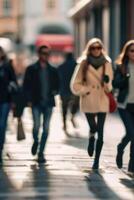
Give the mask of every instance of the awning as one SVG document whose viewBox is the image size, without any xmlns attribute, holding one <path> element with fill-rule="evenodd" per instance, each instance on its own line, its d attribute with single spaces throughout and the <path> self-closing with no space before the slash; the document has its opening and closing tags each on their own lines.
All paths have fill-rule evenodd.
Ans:
<svg viewBox="0 0 134 200">
<path fill-rule="evenodd" d="M 52 49 L 52 50 L 56 50 L 63 51 L 68 48 L 69 48 L 71 49 L 71 47 L 73 52 L 74 44 L 73 36 L 71 35 L 55 34 L 42 34 L 38 36 L 35 43 L 36 47 L 38 47 L 46 43 L 49 43 Z"/>
</svg>

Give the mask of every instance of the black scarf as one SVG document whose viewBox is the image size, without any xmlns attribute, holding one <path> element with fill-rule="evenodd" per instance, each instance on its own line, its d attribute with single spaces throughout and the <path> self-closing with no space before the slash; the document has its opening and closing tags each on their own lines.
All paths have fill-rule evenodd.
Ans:
<svg viewBox="0 0 134 200">
<path fill-rule="evenodd" d="M 102 55 L 98 57 L 94 57 L 90 55 L 88 57 L 88 63 L 92 65 L 95 69 L 97 69 L 101 66 L 105 64 L 107 61 L 105 57 L 103 56 L 105 55 Z"/>
</svg>

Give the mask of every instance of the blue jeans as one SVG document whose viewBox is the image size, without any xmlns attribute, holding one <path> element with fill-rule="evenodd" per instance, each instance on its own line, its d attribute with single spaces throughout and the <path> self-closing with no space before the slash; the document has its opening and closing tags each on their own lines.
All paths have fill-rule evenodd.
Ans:
<svg viewBox="0 0 134 200">
<path fill-rule="evenodd" d="M 8 103 L 1 103 L 0 106 L 0 154 L 2 152 L 5 140 L 5 136 L 7 123 L 7 120 L 10 108 L 10 104 Z"/>
<path fill-rule="evenodd" d="M 120 151 L 123 151 L 125 147 L 126 147 L 129 142 L 130 142 L 130 157 L 128 169 L 129 171 L 133 171 L 134 173 L 134 112 L 130 112 L 126 109 L 124 109 L 118 108 L 119 114 L 122 120 L 126 130 L 126 133 L 122 139 L 119 145 L 118 145 L 120 149 Z"/>
<path fill-rule="evenodd" d="M 39 131 L 41 123 L 41 115 L 43 115 L 43 131 L 41 137 L 39 150 L 39 154 L 43 154 L 43 153 L 46 143 L 49 131 L 49 126 L 52 113 L 52 107 L 42 107 L 38 105 L 39 106 L 34 106 L 32 107 L 33 121 L 33 138 L 35 142 L 39 142 Z"/>
</svg>

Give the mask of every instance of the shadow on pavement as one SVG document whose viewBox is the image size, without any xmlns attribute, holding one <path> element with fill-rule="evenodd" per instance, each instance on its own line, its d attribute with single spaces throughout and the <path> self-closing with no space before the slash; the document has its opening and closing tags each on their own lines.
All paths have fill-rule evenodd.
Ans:
<svg viewBox="0 0 134 200">
<path fill-rule="evenodd" d="M 122 200 L 106 183 L 103 177 L 100 173 L 99 171 L 91 171 L 88 177 L 86 177 L 86 180 L 89 191 L 92 192 L 97 199 L 107 199 Z"/>
<path fill-rule="evenodd" d="M 134 178 L 130 180 L 131 179 L 121 178 L 120 180 L 122 184 L 129 188 L 130 189 L 132 189 L 133 194 L 134 192 Z"/>
<path fill-rule="evenodd" d="M 8 175 L 4 169 L 4 168 L 1 164 L 0 169 L 0 199 L 5 200 L 9 199 L 8 193 L 15 191 L 15 188 L 11 182 L 8 176 Z"/>
<path fill-rule="evenodd" d="M 50 182 L 49 178 L 50 176 L 48 170 L 47 170 L 45 165 L 43 164 L 33 164 L 35 165 L 31 165 L 32 173 L 30 178 L 32 179 L 30 180 L 29 184 L 33 184 L 31 185 L 33 186 L 29 185 L 29 188 L 30 187 L 34 188 L 33 189 L 35 194 L 34 193 L 34 198 L 32 199 L 42 199 L 49 200 L 49 192 L 51 188 L 50 187 Z M 25 186 L 26 187 L 28 187 L 28 183 L 28 181 Z"/>
</svg>

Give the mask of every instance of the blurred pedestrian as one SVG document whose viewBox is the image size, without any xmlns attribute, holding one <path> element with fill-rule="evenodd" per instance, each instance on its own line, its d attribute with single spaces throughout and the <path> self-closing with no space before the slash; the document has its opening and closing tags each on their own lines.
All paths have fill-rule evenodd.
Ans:
<svg viewBox="0 0 134 200">
<path fill-rule="evenodd" d="M 56 95 L 59 89 L 59 85 L 58 74 L 55 68 L 54 68 L 50 65 L 48 61 L 50 52 L 50 47 L 47 43 L 46 45 L 40 45 L 38 48 L 38 61 L 33 64 L 29 66 L 26 70 L 24 81 L 24 86 L 25 94 L 27 98 L 28 105 L 30 105 L 32 109 L 33 121 L 33 139 L 34 141 L 31 150 L 32 155 L 36 155 L 38 151 L 38 162 L 42 163 L 47 161 L 46 160 L 44 156 L 44 150 L 46 143 L 48 135 L 49 130 L 49 126 L 52 113 L 52 109 L 54 105 L 55 107 L 54 95 Z M 41 121 L 40 117 L 43 115 L 43 129 L 41 137 L 40 138 L 39 136 L 39 132 Z"/>
<path fill-rule="evenodd" d="M 118 144 L 117 151 L 116 161 L 118 168 L 122 168 L 123 164 L 123 156 L 124 150 L 128 143 L 130 142 L 130 155 L 128 167 L 128 171 L 134 173 L 134 94 L 133 90 L 134 82 L 134 40 L 129 40 L 131 41 L 126 42 L 119 56 L 116 61 L 117 67 L 116 71 L 115 72 L 115 77 L 113 82 L 113 86 L 119 90 L 118 97 L 118 108 L 119 114 L 124 124 L 126 131 L 126 132 L 120 143 Z"/>
<path fill-rule="evenodd" d="M 5 141 L 6 125 L 7 127 L 7 120 L 10 108 L 12 96 L 13 92 L 15 92 L 17 88 L 15 76 L 13 69 L 11 60 L 8 59 L 6 54 L 3 48 L 1 46 L 0 49 L 0 163 L 2 163 L 2 157 L 3 149 Z"/>
<path fill-rule="evenodd" d="M 22 56 L 22 51 L 21 54 L 17 54 L 13 61 L 14 61 L 14 66 L 13 64 L 14 69 L 15 77 L 16 75 L 16 80 L 18 88 L 16 93 L 13 96 L 12 103 L 13 115 L 16 119 L 17 117 L 17 139 L 20 140 L 25 139 L 24 129 L 23 128 L 22 117 L 24 109 L 26 106 L 26 98 L 24 92 L 23 83 L 25 71 L 24 60 L 24 56 Z"/>
<path fill-rule="evenodd" d="M 94 150 L 95 147 L 95 155 L 94 162 L 92 168 L 94 169 L 98 169 L 99 167 L 99 160 L 103 144 L 103 132 L 104 124 L 106 117 L 106 113 L 109 112 L 109 102 L 107 96 L 105 92 L 110 92 L 112 89 L 112 84 L 111 84 L 113 77 L 113 72 L 110 59 L 106 54 L 104 50 L 103 44 L 101 40 L 97 38 L 90 39 L 82 55 L 79 59 L 78 62 L 79 62 L 73 75 L 71 82 L 71 86 L 73 93 L 80 96 L 80 108 L 82 112 L 84 112 L 90 127 L 90 131 L 88 148 L 88 152 L 89 156 L 93 156 Z M 98 137 L 96 143 L 96 148 L 95 145 L 95 135 L 96 131 L 98 133 Z M 105 68 L 105 73 L 103 76 L 104 66 Z"/>
<path fill-rule="evenodd" d="M 70 81 L 76 65 L 76 61 L 75 60 L 72 52 L 70 49 L 66 49 L 65 54 L 65 61 L 58 67 L 58 71 L 60 83 L 60 88 L 59 92 L 61 99 L 62 103 L 62 107 L 63 123 L 63 128 L 65 132 L 65 133 L 68 137 L 69 135 L 67 131 L 67 123 L 66 125 L 67 119 L 67 114 L 70 109 L 71 116 L 71 120 L 74 127 L 76 127 L 76 123 L 74 119 L 74 117 L 78 110 L 79 100 L 78 96 L 73 95 L 70 89 Z"/>
</svg>

